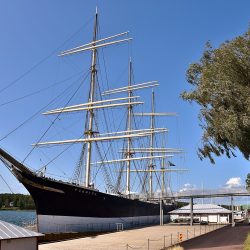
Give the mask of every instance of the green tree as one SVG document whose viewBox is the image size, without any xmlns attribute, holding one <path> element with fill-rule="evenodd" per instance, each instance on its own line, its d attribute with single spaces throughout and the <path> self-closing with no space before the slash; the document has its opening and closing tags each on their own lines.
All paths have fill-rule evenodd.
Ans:
<svg viewBox="0 0 250 250">
<path fill-rule="evenodd" d="M 7 198 L 4 202 L 4 206 L 7 207 L 9 207 L 9 199 Z"/>
<path fill-rule="evenodd" d="M 250 191 L 250 173 L 247 174 L 246 184 L 246 188 Z"/>
<path fill-rule="evenodd" d="M 200 159 L 209 158 L 212 163 L 214 163 L 214 155 L 219 156 L 226 153 L 227 157 L 235 156 L 234 150 L 239 149 L 247 160 L 249 160 L 250 152 L 250 28 L 246 33 L 230 41 L 226 41 L 217 48 L 213 48 L 208 42 L 206 48 L 199 62 L 191 64 L 188 69 L 186 75 L 187 80 L 194 88 L 189 92 L 184 91 L 181 95 L 183 99 L 192 102 L 196 102 L 200 107 L 200 111 L 199 116 L 200 124 L 203 130 L 202 144 L 198 149 L 198 155 Z"/>
<path fill-rule="evenodd" d="M 10 194 L 6 193 L 4 194 L 0 194 L 0 210 L 2 206 L 3 207 L 9 207 L 9 202 L 14 202 L 14 206 L 18 207 L 21 209 L 35 209 L 35 205 L 33 200 L 31 196 L 30 195 L 18 194 Z"/>
</svg>

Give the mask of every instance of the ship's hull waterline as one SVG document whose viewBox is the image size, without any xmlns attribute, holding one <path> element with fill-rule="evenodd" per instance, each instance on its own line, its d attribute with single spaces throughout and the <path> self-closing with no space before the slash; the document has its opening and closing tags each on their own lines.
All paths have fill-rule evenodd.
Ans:
<svg viewBox="0 0 250 250">
<path fill-rule="evenodd" d="M 155 203 L 126 198 L 97 191 L 97 190 L 85 188 L 80 186 L 40 176 L 32 172 L 16 160 L 11 156 L 1 149 L 0 152 L 1 159 L 9 166 L 12 172 L 20 182 L 24 185 L 31 195 L 35 203 L 38 217 L 38 231 L 44 233 L 74 231 L 80 232 L 95 231 L 106 231 L 116 229 L 118 223 L 122 223 L 125 228 L 133 227 L 148 224 L 155 224 L 159 223 L 160 205 Z M 163 204 L 164 221 L 168 220 L 167 212 L 173 210 L 175 206 Z"/>
<path fill-rule="evenodd" d="M 100 217 L 86 217 L 66 216 L 44 215 L 39 215 L 39 213 L 37 217 L 39 222 L 39 232 L 47 233 L 77 232 L 106 232 L 118 230 L 126 229 L 134 227 L 141 227 L 147 225 L 152 225 L 159 224 L 160 220 L 159 215 L 149 216 L 120 217 L 98 218 Z M 165 223 L 169 221 L 169 215 L 164 215 L 164 221 Z"/>
</svg>

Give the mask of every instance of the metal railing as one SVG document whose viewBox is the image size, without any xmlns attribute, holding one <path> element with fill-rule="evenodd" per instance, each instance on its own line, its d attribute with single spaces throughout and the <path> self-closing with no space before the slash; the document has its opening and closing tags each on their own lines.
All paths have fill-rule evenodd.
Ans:
<svg viewBox="0 0 250 250">
<path fill-rule="evenodd" d="M 151 238 L 145 239 L 145 244 L 138 246 L 137 246 L 130 244 L 126 244 L 125 250 L 134 249 L 155 250 L 165 249 L 172 246 L 179 244 L 180 244 L 185 241 L 199 236 L 207 233 L 221 228 L 229 224 L 212 224 L 210 225 L 204 225 L 196 226 L 192 229 L 183 230 L 176 233 L 172 233 L 168 235 L 165 235 L 160 238 L 153 239 Z"/>
<path fill-rule="evenodd" d="M 32 231 L 37 231 L 37 219 L 32 220 L 28 221 L 22 223 L 22 227 L 23 227 Z"/>
</svg>

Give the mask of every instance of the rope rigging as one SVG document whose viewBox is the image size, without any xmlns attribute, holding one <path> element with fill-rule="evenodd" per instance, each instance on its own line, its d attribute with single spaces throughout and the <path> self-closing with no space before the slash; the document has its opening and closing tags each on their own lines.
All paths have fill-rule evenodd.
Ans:
<svg viewBox="0 0 250 250">
<path fill-rule="evenodd" d="M 0 107 L 6 106 L 7 105 L 24 99 L 41 93 L 50 89 L 62 83 L 72 79 L 74 77 L 78 75 L 83 72 L 78 72 L 78 73 L 71 76 L 65 79 L 58 81 L 47 87 L 39 89 L 39 90 L 32 92 L 21 97 L 16 98 L 0 104 Z"/>
<path fill-rule="evenodd" d="M 88 26 L 93 19 L 93 17 L 91 17 L 85 24 L 81 25 L 79 29 L 78 29 L 74 32 L 62 43 L 54 49 L 47 55 L 35 64 L 33 65 L 26 71 L 14 80 L 1 89 L 0 90 L 0 94 L 11 87 L 12 86 L 19 82 L 19 81 L 25 77 L 44 62 L 56 53 L 62 48 L 74 37 L 81 31 L 82 31 L 83 27 Z"/>
<path fill-rule="evenodd" d="M 112 109 L 111 108 L 111 112 L 105 112 L 105 110 L 103 110 L 104 121 L 105 127 L 105 131 L 109 132 L 112 131 L 116 131 L 114 123 L 108 123 L 108 121 L 115 121 L 114 113 Z M 104 50 L 102 47 L 101 51 L 105 75 L 105 79 L 106 83 L 108 89 L 110 89 L 109 84 L 107 72 L 105 56 L 104 55 Z M 99 84 L 99 81 L 97 77 L 98 87 L 98 89 L 101 100 L 102 100 L 102 97 L 101 92 L 105 90 L 104 86 Z M 115 183 L 116 180 L 120 178 L 114 178 L 113 176 L 114 170 L 113 172 L 111 168 L 110 170 L 110 164 L 108 164 L 107 167 L 109 171 L 109 175 L 110 174 L 113 181 L 112 183 Z M 109 147 L 112 157 L 114 160 L 116 157 L 115 151 L 113 146 Z M 104 82 L 103 80 L 101 68 L 101 66 L 99 70 L 101 79 L 101 83 Z M 118 191 L 115 184 L 113 189 L 115 193 L 119 192 L 119 189 Z M 100 67 L 100 59 L 98 55 L 97 60 Z M 116 144 L 116 148 L 118 148 L 117 146 L 119 145 L 118 142 L 113 142 L 113 144 Z M 100 35 L 100 27 L 98 24 L 99 33 Z M 102 91 L 101 89 L 102 86 Z M 110 116 L 111 113 L 111 118 Z"/>
<path fill-rule="evenodd" d="M 42 135 L 38 140 L 36 143 L 36 144 L 40 142 L 41 142 L 41 141 L 51 128 L 58 119 L 62 113 L 62 111 L 59 113 L 58 113 L 51 123 Z M 87 77 L 88 77 L 88 73 L 85 78 L 81 81 L 79 85 L 73 94 L 70 98 L 66 103 L 63 108 L 64 108 L 68 105 L 75 95 L 79 90 L 82 85 Z M 30 156 L 30 154 L 34 151 L 35 147 L 34 146 L 26 156 L 22 162 L 23 163 L 24 163 L 26 159 Z"/>
<path fill-rule="evenodd" d="M 1 174 L 0 172 L 0 177 L 2 180 L 6 185 L 11 192 L 13 195 L 14 193 L 7 182 L 6 181 Z M 5 165 L 6 165 L 4 161 L 2 161 Z"/>
<path fill-rule="evenodd" d="M 16 127 L 10 131 L 4 136 L 0 138 L 0 142 L 2 141 L 18 130 L 33 119 L 37 116 L 40 115 L 41 112 L 46 109 L 62 96 L 77 82 L 80 78 L 79 79 L 71 84 L 64 90 L 54 98 L 51 101 L 34 113 L 32 115 L 22 122 Z"/>
</svg>

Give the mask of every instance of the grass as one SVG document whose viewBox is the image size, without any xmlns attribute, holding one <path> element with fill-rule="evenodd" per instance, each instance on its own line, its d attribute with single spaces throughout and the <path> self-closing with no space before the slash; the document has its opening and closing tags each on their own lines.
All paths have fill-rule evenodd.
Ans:
<svg viewBox="0 0 250 250">
<path fill-rule="evenodd" d="M 248 233 L 248 235 L 244 243 L 244 250 L 250 250 L 250 233 Z"/>
</svg>

